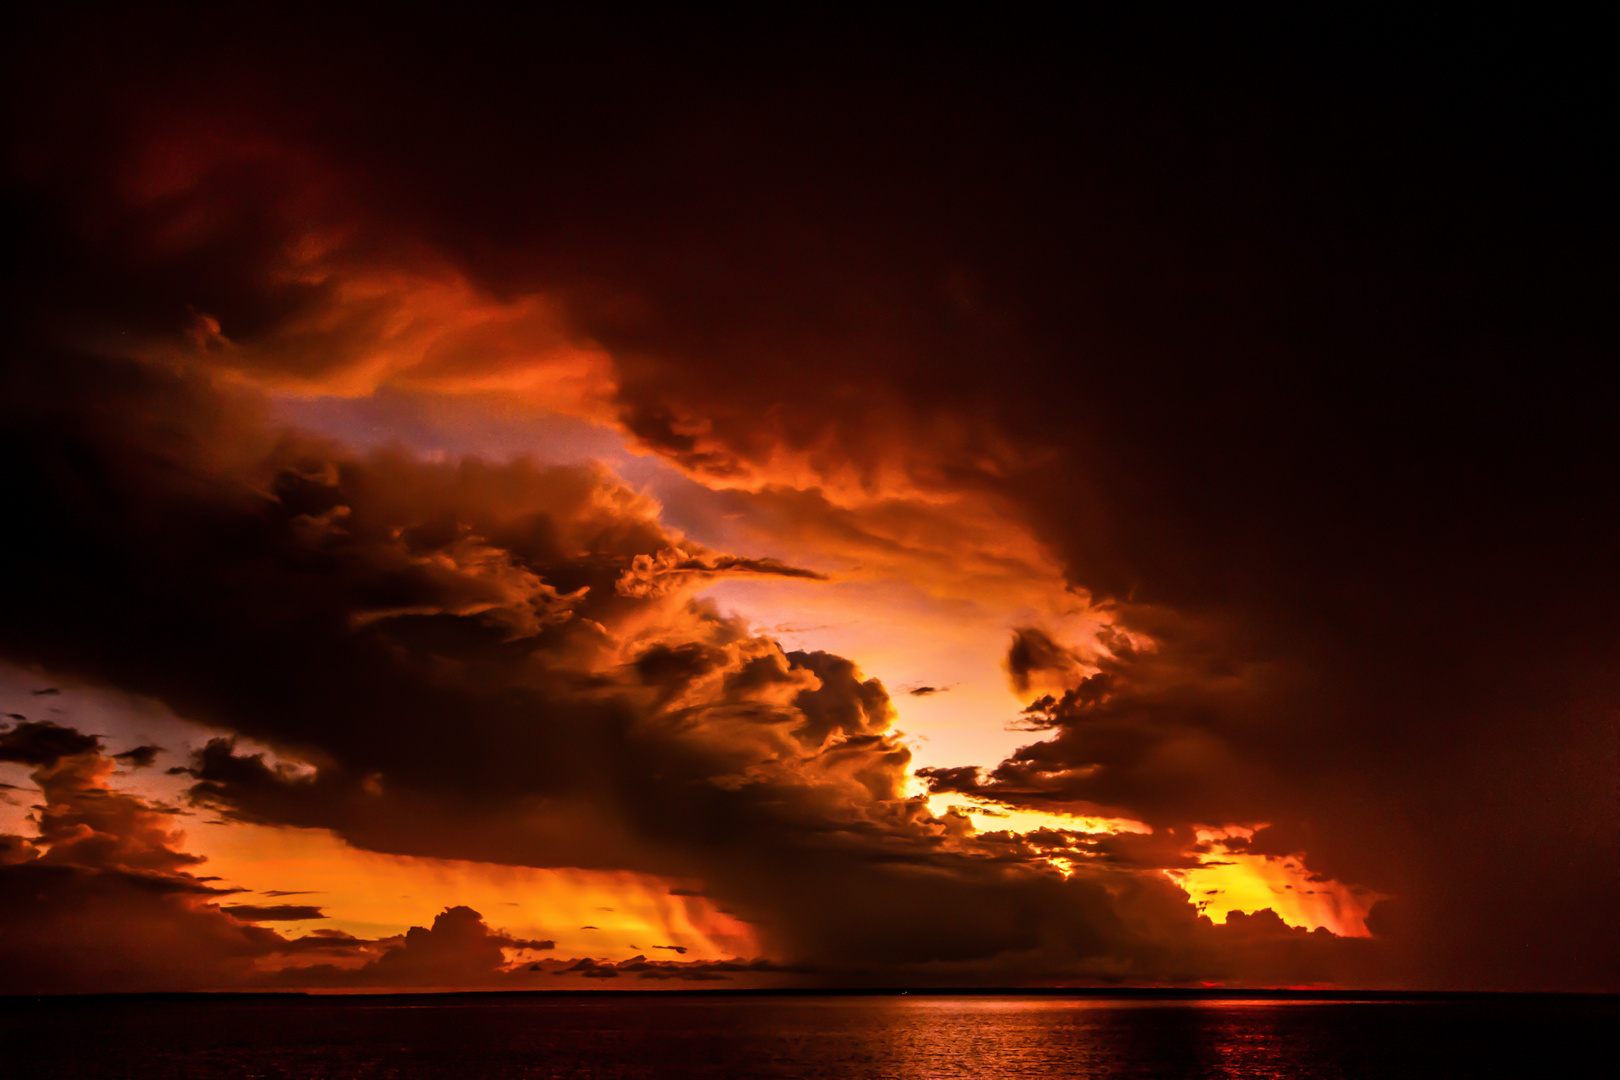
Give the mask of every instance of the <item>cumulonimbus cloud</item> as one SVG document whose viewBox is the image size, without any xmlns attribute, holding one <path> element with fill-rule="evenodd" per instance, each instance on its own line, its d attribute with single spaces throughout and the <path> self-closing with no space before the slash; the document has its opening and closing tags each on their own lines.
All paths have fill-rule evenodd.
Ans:
<svg viewBox="0 0 1620 1080">
<path fill-rule="evenodd" d="M 944 87 L 926 70 L 893 112 L 764 78 L 748 103 L 717 100 L 652 46 L 638 53 L 658 91 L 631 109 L 588 49 L 543 74 L 583 110 L 555 126 L 479 78 L 430 87 L 390 57 L 289 31 L 225 71 L 183 26 L 170 53 L 112 49 L 106 73 L 30 54 L 12 180 L 28 210 L 17 302 L 39 317 L 5 371 L 4 497 L 27 562 L 0 622 L 6 654 L 161 696 L 183 714 L 271 743 L 314 769 L 284 773 L 224 739 L 191 762 L 199 799 L 248 820 L 327 825 L 367 847 L 526 862 L 674 867 L 712 881 L 791 953 L 963 965 L 1017 953 L 1032 926 L 1061 926 L 1077 971 L 1200 971 L 1194 930 L 1152 954 L 1111 932 L 1085 877 L 1058 887 L 1030 849 L 973 845 L 896 793 L 906 765 L 869 680 L 787 651 L 690 601 L 689 586 L 721 572 L 777 573 L 802 558 L 700 551 L 664 525 L 648 500 L 599 471 L 440 464 L 289 439 L 220 388 L 346 395 L 386 386 L 447 395 L 494 391 L 614 427 L 711 488 L 748 495 L 782 533 L 850 564 L 904 569 L 926 585 L 1035 597 L 1059 575 L 1157 647 L 1134 655 L 1026 630 L 1006 666 L 1034 709 L 1011 719 L 1041 734 L 1006 761 L 933 770 L 938 788 L 1021 806 L 1114 807 L 1164 827 L 1271 821 L 1255 853 L 1308 844 L 1311 868 L 1396 895 L 1374 915 L 1412 981 L 1613 986 L 1612 837 L 1614 529 L 1592 493 L 1614 489 L 1615 425 L 1596 381 L 1610 336 L 1586 163 L 1556 139 L 1532 146 L 1403 96 L 1382 126 L 1324 107 L 1309 139 L 1239 93 L 1188 94 L 1171 139 L 1158 100 L 1092 110 L 1084 74 L 1053 95 L 1035 68 Z M 1186 902 L 1144 875 L 1113 892 L 1179 926 Z M 902 920 L 932 873 L 971 924 Z M 1061 842 L 1137 868 L 1170 860 L 1128 840 Z M 40 337 L 122 357 L 132 364 L 41 349 Z M 1084 935 L 1032 896 L 1089 911 Z M 1365 192 L 1395 189 L 1413 201 L 1386 215 Z M 734 135 L 749 153 L 707 153 Z M 1447 178 L 1412 193 L 1410 175 Z"/>
<path fill-rule="evenodd" d="M 87 423 L 68 398 L 36 396 L 38 422 L 9 424 L 6 437 L 32 454 L 51 483 L 11 494 L 35 507 L 33 585 L 8 595 L 8 650 L 32 663 L 148 693 L 309 764 L 292 769 L 217 738 L 190 760 L 193 801 L 245 822 L 330 828 L 355 845 L 380 851 L 547 866 L 600 866 L 703 880 L 714 898 L 753 922 L 772 958 L 848 979 L 971 977 L 972 966 L 1062 962 L 1098 977 L 1158 977 L 1170 949 L 1189 970 L 1216 972 L 1226 931 L 1201 920 L 1172 883 L 1141 878 L 1123 893 L 1108 882 L 1126 863 L 1062 877 L 1039 849 L 977 842 L 960 816 L 936 816 L 905 791 L 910 755 L 891 729 L 895 713 L 883 685 L 837 655 L 788 651 L 691 597 L 706 575 L 761 567 L 694 547 L 659 523 L 655 506 L 595 468 L 424 462 L 394 451 L 358 458 L 328 444 L 269 437 L 210 390 L 144 369 L 62 360 L 62 379 L 125 379 L 121 423 Z M 620 588 L 639 560 L 691 567 L 657 590 Z M 167 840 L 165 874 L 185 869 Z M 17 743 L 62 743 L 26 729 Z M 409 967 L 410 949 L 375 970 Z M 177 419 L 191 442 L 169 438 Z M 441 978 L 430 964 L 411 978 Z"/>
</svg>

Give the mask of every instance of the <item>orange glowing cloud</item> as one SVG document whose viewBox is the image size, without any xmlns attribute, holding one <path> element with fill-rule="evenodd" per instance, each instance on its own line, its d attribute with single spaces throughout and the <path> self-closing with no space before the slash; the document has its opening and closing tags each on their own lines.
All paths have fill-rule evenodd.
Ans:
<svg viewBox="0 0 1620 1080">
<path fill-rule="evenodd" d="M 337 687 L 327 722 L 221 699 L 214 707 L 268 745 L 211 737 L 184 768 L 193 804 L 224 814 L 197 838 L 216 872 L 247 889 L 320 895 L 321 927 L 367 939 L 437 940 L 436 909 L 487 958 L 493 942 L 555 940 L 561 950 L 627 963 L 654 947 L 709 961 L 767 950 L 794 963 L 824 952 L 849 965 L 975 949 L 982 958 L 1021 947 L 1026 928 L 987 916 L 971 946 L 954 929 L 924 941 L 893 919 L 920 897 L 906 866 L 939 864 L 964 904 L 1034 904 L 1062 926 L 1074 905 L 1145 904 L 1142 926 L 1195 917 L 1162 873 L 1201 893 L 1206 911 L 1246 910 L 1262 880 L 1291 891 L 1270 862 L 1202 865 L 1173 821 L 1181 791 L 1245 785 L 1237 753 L 1200 715 L 1212 699 L 1240 711 L 1263 672 L 1174 639 L 1175 615 L 1093 603 L 1004 486 L 1043 455 L 970 410 L 923 411 L 877 386 L 743 363 L 734 382 L 691 378 L 678 357 L 601 344 L 568 295 L 528 287 L 499 289 L 432 245 L 387 234 L 336 174 L 271 141 L 200 133 L 154 152 L 126 185 L 159 254 L 232 242 L 245 216 L 264 234 L 240 264 L 243 294 L 198 307 L 186 338 L 143 350 L 158 375 L 206 385 L 226 401 L 363 399 L 390 394 L 508 406 L 521 424 L 564 415 L 660 462 L 637 491 L 603 468 L 413 456 L 408 445 L 359 456 L 327 442 L 216 424 L 237 456 L 201 469 L 193 491 L 168 492 L 172 477 L 139 481 L 183 501 L 254 492 L 246 526 L 283 557 L 301 602 L 275 597 L 273 620 L 321 613 L 322 654 L 349 658 L 329 671 L 282 628 L 264 629 L 263 650 Z M 1328 900 L 1268 902 L 1292 926 L 1322 926 Z M 242 169 L 262 169 L 277 197 L 250 200 L 238 185 Z M 868 670 L 928 692 L 893 698 Z M 439 753 L 400 744 L 401 723 Z M 775 637 L 754 630 L 793 621 L 804 628 Z M 196 566 L 170 592 L 199 591 Z M 1027 746 L 1029 730 L 1057 730 L 1054 740 Z M 695 881 L 741 914 L 691 893 Z M 730 842 L 734 817 L 758 831 Z M 862 922 L 828 918 L 856 905 Z"/>
<path fill-rule="evenodd" d="M 716 963 L 749 954 L 831 979 L 1306 979 L 1376 953 L 1408 984 L 1609 987 L 1613 883 L 1593 877 L 1615 829 L 1611 799 L 1613 527 L 1591 494 L 1614 489 L 1610 398 L 1585 391 L 1612 320 L 1594 285 L 1589 154 L 1558 155 L 1558 124 L 1505 153 L 1501 124 L 1456 123 L 1458 95 L 1324 93 L 1272 107 L 1266 81 L 1112 84 L 1134 61 L 1090 63 L 1080 84 L 1034 65 L 864 65 L 830 94 L 817 64 L 698 65 L 658 35 L 584 34 L 539 68 L 485 40 L 433 62 L 445 27 L 291 26 L 222 53 L 211 30 L 142 18 L 77 21 L 28 44 L 8 161 L 22 278 L 0 405 L 0 494 L 18 567 L 0 594 L 0 657 L 41 678 L 0 702 L 0 924 L 55 926 L 52 950 L 111 931 L 138 894 L 167 951 L 195 930 L 222 981 L 322 953 L 360 971 L 390 949 L 466 947 L 480 974 L 515 974 L 517 942 L 558 941 L 557 983 L 647 975 L 654 947 Z M 55 683 L 127 694 L 104 714 L 31 694 Z M 1529 377 L 1457 379 L 1496 356 L 1552 358 Z M 135 698 L 173 712 L 153 731 Z M 1300 965 L 1246 961 L 1274 946 Z M 353 936 L 316 949 L 321 925 Z"/>
<path fill-rule="evenodd" d="M 319 157 L 238 118 L 197 114 L 154 121 L 123 164 L 116 186 L 138 226 L 141 259 L 155 264 L 228 248 L 239 282 L 224 294 L 229 311 L 213 310 L 198 296 L 186 297 L 196 311 L 183 341 L 146 346 L 151 359 L 191 366 L 226 384 L 304 395 L 358 397 L 385 387 L 456 395 L 498 393 L 537 403 L 554 412 L 606 422 L 612 419 L 616 382 L 612 363 L 603 349 L 575 327 L 559 300 L 529 289 L 496 295 L 438 252 L 405 239 L 382 225 L 352 181 Z"/>
<path fill-rule="evenodd" d="M 1226 852 L 1217 848 L 1208 865 L 1166 871 L 1200 908 L 1217 923 L 1224 923 L 1231 912 L 1251 913 L 1270 908 L 1288 925 L 1310 929 L 1324 928 L 1339 936 L 1370 937 L 1365 920 L 1379 895 L 1314 876 L 1300 860 Z"/>
<path fill-rule="evenodd" d="M 1324 928 L 1339 936 L 1370 937 L 1365 920 L 1376 902 L 1387 898 L 1365 888 L 1349 886 L 1310 871 L 1306 866 L 1307 852 L 1302 850 L 1285 855 L 1257 854 L 1242 850 L 1242 842 L 1250 841 L 1267 825 L 1239 826 L 1197 830 L 1196 835 L 1203 849 L 1200 865 L 1166 871 L 1189 895 L 1199 909 L 1220 924 L 1233 912 L 1252 913 L 1269 907 L 1288 925 L 1312 929 Z M 1237 841 L 1236 850 L 1230 849 L 1226 841 Z"/>
<path fill-rule="evenodd" d="M 533 401 L 556 413 L 608 421 L 615 387 L 612 363 L 602 348 L 569 332 L 564 311 L 556 302 L 533 293 L 504 301 L 482 293 L 454 268 L 428 260 L 420 268 L 346 267 L 331 261 L 329 241 L 311 237 L 295 245 L 274 284 L 306 291 L 317 299 L 267 333 L 242 341 L 232 339 L 214 316 L 199 314 L 189 335 L 198 361 L 212 372 L 251 387 L 308 395 L 360 397 L 386 387 L 451 394 L 505 393 Z"/>
<path fill-rule="evenodd" d="M 412 925 L 425 924 L 442 906 L 470 906 L 515 937 L 554 940 L 558 956 L 591 956 L 621 959 L 667 945 L 670 957 L 712 960 L 760 954 L 751 927 L 724 913 L 687 883 L 634 872 L 534 868 L 457 860 L 385 855 L 354 848 L 324 830 L 274 828 L 233 823 L 204 824 L 194 829 L 194 850 L 207 857 L 209 872 L 270 902 L 285 895 L 320 907 L 324 920 L 287 924 L 287 933 L 330 929 L 372 939 L 401 934 Z"/>
</svg>

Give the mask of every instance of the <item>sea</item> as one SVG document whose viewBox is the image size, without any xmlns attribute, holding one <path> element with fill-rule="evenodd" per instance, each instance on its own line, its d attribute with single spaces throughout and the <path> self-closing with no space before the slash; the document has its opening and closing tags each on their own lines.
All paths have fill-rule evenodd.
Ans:
<svg viewBox="0 0 1620 1080">
<path fill-rule="evenodd" d="M 371 996 L 236 995 L 0 998 L 0 1075 L 10 1080 L 49 1078 L 414 1080 L 420 1078 L 559 1080 L 566 1078 L 870 1078 L 886 1080 L 1041 1078 L 1289 1078 L 1554 1078 L 1602 1075 L 1620 1029 L 1620 997 L 1591 995 L 1319 996 L 1020 994 L 596 994 L 569 995 L 464 994 Z"/>
</svg>

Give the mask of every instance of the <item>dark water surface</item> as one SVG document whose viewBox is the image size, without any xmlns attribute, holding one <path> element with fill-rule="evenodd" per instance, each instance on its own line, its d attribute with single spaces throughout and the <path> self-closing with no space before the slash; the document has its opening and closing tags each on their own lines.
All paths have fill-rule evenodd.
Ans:
<svg viewBox="0 0 1620 1080">
<path fill-rule="evenodd" d="M 1357 1001 L 978 996 L 693 997 L 673 996 L 245 998 L 0 999 L 0 1074 L 8 1078 L 428 1078 L 534 1078 L 752 1077 L 771 1078 L 1296 1078 L 1561 1077 L 1604 1073 L 1620 1010 L 1617 998 L 1476 997 Z"/>
</svg>

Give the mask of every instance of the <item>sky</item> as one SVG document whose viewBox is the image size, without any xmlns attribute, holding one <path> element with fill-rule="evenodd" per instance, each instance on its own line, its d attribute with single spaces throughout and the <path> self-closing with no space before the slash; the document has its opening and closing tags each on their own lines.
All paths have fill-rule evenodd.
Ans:
<svg viewBox="0 0 1620 1080">
<path fill-rule="evenodd" d="M 298 8 L 238 15 L 178 9 L 9 15 L 4 116 L 10 319 L 0 371 L 0 487 L 10 568 L 0 592 L 0 991 L 1179 986 L 1620 990 L 1620 517 L 1607 94 L 1601 58 L 1580 28 L 1293 22 L 1227 14 L 1125 20 L 491 13 Z"/>
</svg>

